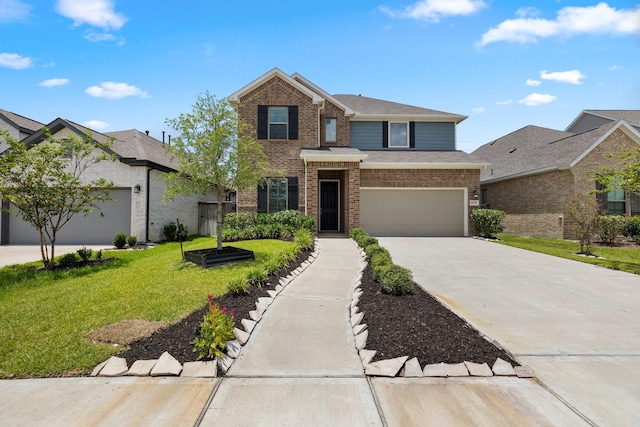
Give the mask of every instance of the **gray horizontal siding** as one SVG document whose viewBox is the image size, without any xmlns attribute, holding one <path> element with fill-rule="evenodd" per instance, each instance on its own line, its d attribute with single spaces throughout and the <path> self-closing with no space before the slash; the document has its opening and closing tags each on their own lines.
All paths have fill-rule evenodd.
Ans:
<svg viewBox="0 0 640 427">
<path fill-rule="evenodd" d="M 375 150 L 382 149 L 383 142 L 382 141 L 382 122 L 364 122 L 352 121 L 350 124 L 350 147 L 365 150 Z"/>
<path fill-rule="evenodd" d="M 415 122 L 415 150 L 430 150 L 434 151 L 455 150 L 455 124 L 451 122 Z"/>
<path fill-rule="evenodd" d="M 415 122 L 415 150 L 432 151 L 438 151 L 455 150 L 455 124 L 451 122 Z M 382 135 L 383 126 L 381 121 L 369 122 L 352 121 L 350 124 L 350 147 L 365 150 L 383 150 Z"/>
</svg>

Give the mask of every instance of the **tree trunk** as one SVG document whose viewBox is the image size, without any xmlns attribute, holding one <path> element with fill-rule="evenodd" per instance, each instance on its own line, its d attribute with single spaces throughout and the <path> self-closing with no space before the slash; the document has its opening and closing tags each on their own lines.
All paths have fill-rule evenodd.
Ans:
<svg viewBox="0 0 640 427">
<path fill-rule="evenodd" d="M 216 225 L 217 247 L 218 250 L 222 249 L 222 240 L 223 218 L 223 205 L 222 203 L 225 196 L 224 191 L 219 191 L 219 189 L 216 193 L 217 202 L 216 205 Z"/>
</svg>

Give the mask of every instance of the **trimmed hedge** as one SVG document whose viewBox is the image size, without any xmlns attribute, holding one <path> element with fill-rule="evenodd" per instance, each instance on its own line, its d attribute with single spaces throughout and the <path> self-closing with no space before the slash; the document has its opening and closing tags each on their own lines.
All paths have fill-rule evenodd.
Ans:
<svg viewBox="0 0 640 427">
<path fill-rule="evenodd" d="M 488 238 L 495 238 L 496 234 L 501 233 L 504 229 L 502 222 L 505 216 L 505 212 L 493 209 L 476 209 L 471 212 L 469 218 L 474 228 L 480 236 Z"/>
<path fill-rule="evenodd" d="M 222 234 L 223 241 L 230 242 L 230 241 L 264 239 L 289 239 L 293 237 L 297 231 L 304 229 L 310 232 L 314 229 L 315 222 L 314 218 L 303 214 L 296 210 L 286 210 L 274 214 L 256 213 L 230 213 L 225 216 Z"/>
</svg>

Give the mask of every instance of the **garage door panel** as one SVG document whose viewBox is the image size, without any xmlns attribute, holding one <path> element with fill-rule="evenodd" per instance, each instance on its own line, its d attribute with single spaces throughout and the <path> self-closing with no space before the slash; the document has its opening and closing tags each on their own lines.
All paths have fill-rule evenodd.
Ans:
<svg viewBox="0 0 640 427">
<path fill-rule="evenodd" d="M 360 226 L 369 233 L 376 236 L 464 236 L 464 190 L 453 190 L 394 189 L 361 189 L 360 198 Z"/>
<path fill-rule="evenodd" d="M 99 211 L 95 211 L 86 217 L 81 214 L 77 214 L 58 232 L 56 244 L 97 244 L 112 243 L 116 232 L 122 232 L 130 235 L 131 211 L 131 189 L 117 189 L 111 191 L 112 202 L 98 204 L 105 216 L 101 216 Z M 39 237 L 37 232 L 31 225 L 13 214 L 9 217 L 9 244 L 39 244 Z"/>
</svg>

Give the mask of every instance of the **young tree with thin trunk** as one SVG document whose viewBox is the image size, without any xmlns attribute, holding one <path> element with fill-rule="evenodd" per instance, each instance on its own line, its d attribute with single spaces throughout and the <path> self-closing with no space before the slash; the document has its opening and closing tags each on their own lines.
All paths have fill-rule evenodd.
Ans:
<svg viewBox="0 0 640 427">
<path fill-rule="evenodd" d="M 240 191 L 259 184 L 265 177 L 276 173 L 268 161 L 260 143 L 253 137 L 254 133 L 249 125 L 240 119 L 237 109 L 232 106 L 227 99 L 218 99 L 207 91 L 198 97 L 190 112 L 173 119 L 167 119 L 166 123 L 179 132 L 179 136 L 172 139 L 173 145 L 169 148 L 178 162 L 177 172 L 167 173 L 165 181 L 167 185 L 164 199 L 171 200 L 180 194 L 215 194 L 217 202 L 217 217 L 216 232 L 218 249 L 222 249 L 222 229 L 224 220 L 222 202 L 229 191 Z"/>
<path fill-rule="evenodd" d="M 59 231 L 77 214 L 88 215 L 95 210 L 99 210 L 98 203 L 109 201 L 109 191 L 114 184 L 102 178 L 90 181 L 83 180 L 83 176 L 90 167 L 102 161 L 114 160 L 114 156 L 108 152 L 111 141 L 100 145 L 89 135 L 57 139 L 45 128 L 45 139 L 42 143 L 29 147 L 13 138 L 6 132 L 0 130 L 0 137 L 4 138 L 10 147 L 0 155 L 0 199 L 10 203 L 13 208 L 12 212 L 30 224 L 38 231 L 42 260 L 45 267 L 50 268 L 54 265 L 56 239 Z"/>
</svg>

